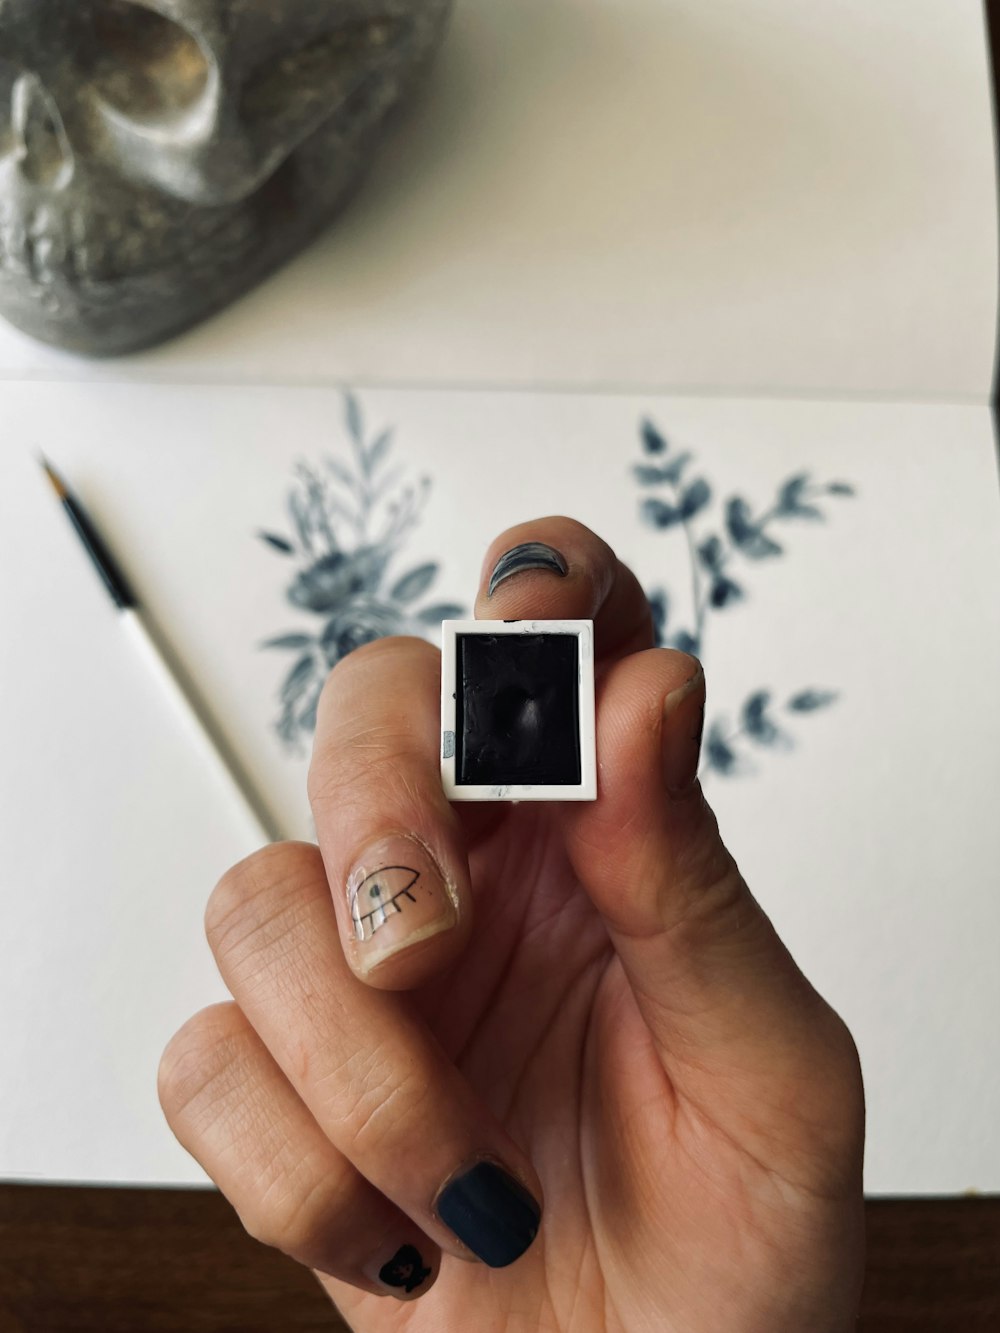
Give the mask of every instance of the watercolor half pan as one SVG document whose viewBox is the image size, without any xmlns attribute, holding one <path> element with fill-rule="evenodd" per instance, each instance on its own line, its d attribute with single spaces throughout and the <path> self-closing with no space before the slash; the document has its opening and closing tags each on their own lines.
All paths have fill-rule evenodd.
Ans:
<svg viewBox="0 0 1000 1333">
<path fill-rule="evenodd" d="M 449 799 L 459 801 L 556 801 L 597 799 L 593 622 L 576 620 L 464 621 L 442 622 L 442 720 L 441 767 L 443 787 Z"/>
</svg>

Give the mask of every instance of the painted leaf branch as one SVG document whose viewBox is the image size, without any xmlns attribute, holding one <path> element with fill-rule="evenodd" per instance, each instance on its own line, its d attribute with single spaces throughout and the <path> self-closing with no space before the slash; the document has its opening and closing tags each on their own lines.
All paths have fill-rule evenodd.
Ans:
<svg viewBox="0 0 1000 1333">
<path fill-rule="evenodd" d="M 856 489 L 846 481 L 818 482 L 807 471 L 791 475 L 780 484 L 770 505 L 756 511 L 747 498 L 735 493 L 719 501 L 722 514 L 710 519 L 714 491 L 706 476 L 691 476 L 692 453 L 675 451 L 664 433 L 649 418 L 640 423 L 641 460 L 633 465 L 633 476 L 643 492 L 638 509 L 643 523 L 659 532 L 675 529 L 684 533 L 690 577 L 693 626 L 672 626 L 673 597 L 665 584 L 648 591 L 658 643 L 704 658 L 709 617 L 748 600 L 746 581 L 751 566 L 785 556 L 785 547 L 776 537 L 775 527 L 793 521 L 824 522 L 827 515 L 820 502 L 828 498 L 854 497 Z M 791 735 L 774 717 L 774 704 L 769 690 L 756 690 L 744 700 L 736 727 L 720 716 L 707 727 L 704 748 L 704 767 L 725 775 L 745 770 L 740 747 L 792 748 Z M 783 705 L 785 712 L 804 714 L 831 706 L 837 696 L 829 690 L 809 689 L 796 694 Z"/>
<path fill-rule="evenodd" d="M 749 771 L 748 753 L 752 747 L 789 750 L 794 748 L 794 739 L 775 716 L 776 705 L 770 691 L 761 689 L 748 695 L 740 708 L 738 722 L 733 726 L 724 715 L 716 717 L 706 731 L 704 762 L 708 768 L 728 777 Z M 838 697 L 835 692 L 827 690 L 805 690 L 791 697 L 780 706 L 785 713 L 798 714 L 813 712 L 830 706 Z"/>
</svg>

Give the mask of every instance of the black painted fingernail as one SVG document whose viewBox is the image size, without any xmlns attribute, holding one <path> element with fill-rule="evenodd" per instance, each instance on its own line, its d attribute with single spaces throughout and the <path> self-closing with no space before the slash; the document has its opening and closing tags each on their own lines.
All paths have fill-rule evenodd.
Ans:
<svg viewBox="0 0 1000 1333">
<path fill-rule="evenodd" d="M 369 1280 L 389 1290 L 390 1294 L 401 1300 L 420 1296 L 433 1284 L 435 1263 L 433 1258 L 426 1264 L 420 1249 L 415 1244 L 405 1243 L 396 1248 L 391 1257 L 380 1264 L 377 1259 L 362 1271 Z"/>
<path fill-rule="evenodd" d="M 492 597 L 498 585 L 510 577 L 526 570 L 539 569 L 551 571 L 564 578 L 568 572 L 567 562 L 560 552 L 544 543 L 536 542 L 528 542 L 515 547 L 503 554 L 496 563 L 490 579 L 488 596 Z"/>
<path fill-rule="evenodd" d="M 489 1161 L 482 1161 L 447 1184 L 438 1198 L 436 1208 L 439 1217 L 471 1251 L 492 1269 L 510 1265 L 527 1250 L 537 1234 L 541 1210 L 533 1196 L 506 1171 Z"/>
</svg>

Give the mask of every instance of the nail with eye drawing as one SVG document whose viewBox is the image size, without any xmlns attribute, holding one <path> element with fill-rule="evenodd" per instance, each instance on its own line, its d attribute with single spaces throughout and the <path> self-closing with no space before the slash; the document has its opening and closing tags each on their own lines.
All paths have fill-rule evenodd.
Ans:
<svg viewBox="0 0 1000 1333">
<path fill-rule="evenodd" d="M 366 850 L 358 859 L 346 882 L 347 903 L 353 936 L 351 945 L 358 970 L 367 973 L 408 947 L 454 926 L 457 922 L 456 895 L 427 850 L 414 839 L 401 834 L 384 839 Z"/>
</svg>

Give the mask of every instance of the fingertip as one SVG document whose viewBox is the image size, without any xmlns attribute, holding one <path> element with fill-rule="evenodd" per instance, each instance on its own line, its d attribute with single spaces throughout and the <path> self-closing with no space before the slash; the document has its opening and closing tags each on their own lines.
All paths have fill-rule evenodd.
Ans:
<svg viewBox="0 0 1000 1333">
<path fill-rule="evenodd" d="M 415 1235 L 402 1243 L 389 1247 L 393 1252 L 377 1256 L 363 1271 L 363 1276 L 373 1294 L 405 1302 L 417 1301 L 432 1289 L 440 1273 L 442 1254 L 440 1248 L 423 1235 Z"/>
<path fill-rule="evenodd" d="M 477 619 L 522 619 L 593 618 L 612 584 L 615 555 L 604 542 L 578 521 L 562 516 L 551 516 L 516 525 L 504 531 L 490 544 L 483 563 L 474 611 Z"/>
<path fill-rule="evenodd" d="M 484 1157 L 460 1169 L 441 1189 L 434 1202 L 435 1214 L 470 1252 L 490 1268 L 499 1269 L 508 1267 L 522 1257 L 532 1246 L 538 1234 L 543 1212 L 543 1199 L 537 1175 L 532 1169 L 526 1177 L 517 1176 L 500 1160 Z"/>
<path fill-rule="evenodd" d="M 427 981 L 455 961 L 463 949 L 470 927 L 471 901 L 468 866 L 454 845 L 442 851 L 417 834 L 396 832 L 371 842 L 356 859 L 346 879 L 344 925 L 346 931 L 345 950 L 349 966 L 361 982 L 378 990 L 409 990 Z"/>
<path fill-rule="evenodd" d="M 584 881 L 594 885 L 599 907 L 627 930 L 655 929 L 658 924 L 657 899 L 651 887 L 663 877 L 665 856 L 671 861 L 687 847 L 705 815 L 696 799 L 699 748 L 706 687 L 703 667 L 696 657 L 674 650 L 657 648 L 630 655 L 612 664 L 599 683 L 597 697 L 598 799 L 593 803 L 568 806 L 563 811 L 570 853 Z M 649 892 L 637 893 L 636 885 L 646 885 Z"/>
<path fill-rule="evenodd" d="M 438 976 L 459 959 L 463 952 L 468 938 L 469 928 L 465 922 L 457 920 L 453 923 L 431 931 L 423 938 L 407 942 L 367 966 L 358 963 L 353 952 L 348 957 L 348 962 L 358 979 L 371 988 L 388 992 L 413 990 Z"/>
<path fill-rule="evenodd" d="M 491 543 L 483 564 L 474 614 L 478 620 L 595 620 L 596 652 L 607 660 L 653 645 L 652 616 L 644 591 L 632 571 L 618 560 L 610 545 L 579 521 L 563 516 L 550 516 L 512 527 Z"/>
<path fill-rule="evenodd" d="M 604 555 L 605 565 L 611 566 L 615 558 L 610 546 L 585 525 L 577 520 L 565 515 L 549 515 L 532 519 L 509 527 L 491 541 L 484 556 L 479 583 L 480 594 L 489 598 L 491 582 L 504 573 L 504 564 L 514 551 L 526 547 L 525 560 L 531 556 L 533 547 L 544 548 L 534 553 L 553 565 L 553 573 L 567 575 L 570 561 L 591 558 L 597 551 Z"/>
<path fill-rule="evenodd" d="M 631 802 L 638 791 L 659 806 L 664 788 L 684 786 L 684 774 L 676 772 L 685 763 L 697 770 L 697 753 L 674 757 L 684 733 L 699 729 L 689 725 L 701 717 L 706 699 L 706 679 L 701 661 L 692 655 L 672 649 L 654 648 L 631 654 L 613 665 L 598 682 L 596 705 L 600 778 L 598 800 L 610 805 L 621 798 Z"/>
</svg>

